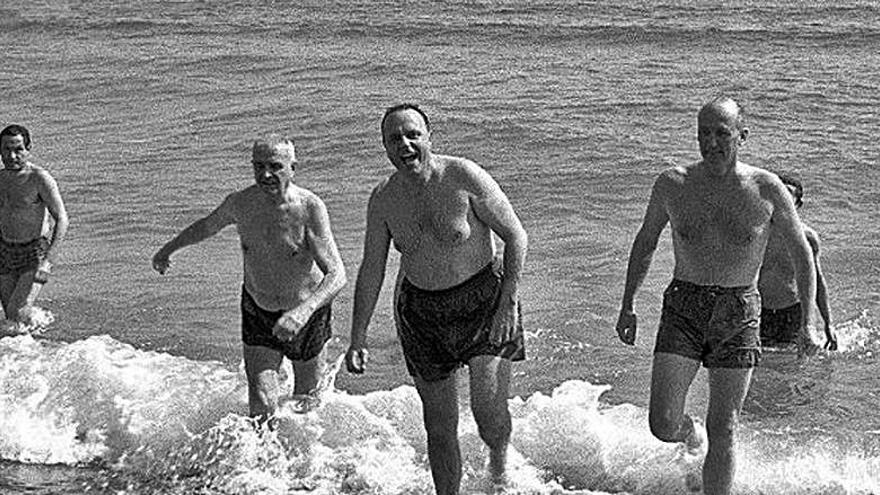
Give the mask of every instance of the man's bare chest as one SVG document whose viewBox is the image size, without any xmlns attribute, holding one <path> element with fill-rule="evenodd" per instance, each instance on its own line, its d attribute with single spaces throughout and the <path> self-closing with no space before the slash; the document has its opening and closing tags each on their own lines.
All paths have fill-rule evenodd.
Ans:
<svg viewBox="0 0 880 495">
<path fill-rule="evenodd" d="M 770 205 L 755 195 L 745 193 L 719 195 L 704 191 L 691 191 L 674 197 L 668 204 L 668 212 L 672 226 L 681 239 L 696 244 L 715 244 L 735 246 L 748 246 L 760 239 L 768 228 L 771 212 Z"/>
<path fill-rule="evenodd" d="M 19 210 L 24 209 L 31 209 L 39 206 L 42 202 L 39 194 L 36 188 L 31 185 L 27 180 L 22 181 L 14 179 L 10 180 L 5 178 L 0 183 L 0 205 L 4 208 Z"/>
</svg>

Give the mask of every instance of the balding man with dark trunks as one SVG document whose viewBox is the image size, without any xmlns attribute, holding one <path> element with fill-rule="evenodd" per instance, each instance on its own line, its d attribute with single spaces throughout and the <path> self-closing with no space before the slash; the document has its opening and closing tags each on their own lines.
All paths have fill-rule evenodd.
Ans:
<svg viewBox="0 0 880 495">
<path fill-rule="evenodd" d="M 489 466 L 493 482 L 504 483 L 507 447 L 511 433 L 511 419 L 507 405 L 511 361 L 525 358 L 518 300 L 518 285 L 527 249 L 527 236 L 505 193 L 485 170 L 467 159 L 433 154 L 431 150 L 430 125 L 426 116 L 417 106 L 406 104 L 388 108 L 382 122 L 383 142 L 388 158 L 397 170 L 373 190 L 368 206 L 364 252 L 356 283 L 350 348 L 346 356 L 349 371 L 363 373 L 366 362 L 366 333 L 384 278 L 390 241 L 402 255 L 395 309 L 396 322 L 407 365 L 422 402 L 428 445 L 428 455 L 437 494 L 458 494 L 461 477 L 461 460 L 457 431 L 459 413 L 455 370 L 465 363 L 470 369 L 471 407 L 482 439 L 490 448 Z M 502 267 L 497 264 L 493 232 L 505 242 Z"/>
<path fill-rule="evenodd" d="M 235 225 L 240 238 L 244 276 L 241 299 L 243 355 L 248 385 L 250 415 L 264 422 L 275 414 L 279 403 L 277 375 L 284 356 L 292 362 L 294 371 L 294 393 L 300 400 L 298 405 L 307 408 L 315 404 L 309 395 L 316 392 L 321 378 L 323 349 L 331 334 L 331 302 L 346 283 L 344 267 L 333 236 L 326 206 L 316 194 L 294 184 L 293 177 L 296 160 L 294 145 L 290 139 L 272 135 L 253 144 L 252 163 L 255 184 L 227 196 L 215 210 L 186 228 L 157 251 L 152 260 L 153 268 L 164 275 L 170 265 L 170 256 L 179 249 L 205 240 L 230 225 Z"/>
<path fill-rule="evenodd" d="M 3 168 L 0 172 L 0 298 L 6 319 L 0 334 L 10 333 L 15 334 L 25 331 L 32 324 L 27 309 L 33 305 L 42 287 L 48 281 L 53 264 L 57 259 L 59 248 L 68 228 L 68 218 L 65 206 L 56 182 L 48 171 L 30 161 L 31 137 L 29 131 L 21 125 L 9 125 L 0 132 L 0 156 L 2 156 Z"/>
<path fill-rule="evenodd" d="M 710 396 L 706 421 L 709 448 L 703 466 L 702 484 L 705 495 L 730 494 L 735 472 L 734 431 L 752 373 L 760 355 L 759 324 L 761 305 L 757 282 L 771 227 L 783 238 L 790 252 L 802 307 L 801 332 L 806 335 L 815 296 L 815 272 L 809 247 L 790 194 L 776 175 L 738 161 L 737 152 L 748 136 L 739 104 L 729 98 L 719 98 L 705 105 L 698 114 L 698 138 L 702 160 L 689 166 L 676 166 L 662 172 L 654 184 L 643 222 L 631 249 L 621 309 L 616 329 L 622 342 L 633 346 L 636 336 L 636 318 L 632 301 L 648 270 L 661 233 L 668 222 L 671 226 L 675 262 L 673 280 L 664 293 L 663 308 L 654 351 L 649 420 L 652 433 L 665 442 L 683 442 L 691 450 L 697 450 L 703 440 L 692 419 L 684 413 L 686 394 L 701 363 L 708 368 Z M 815 352 L 815 345 L 802 340 L 801 353 Z"/>
</svg>

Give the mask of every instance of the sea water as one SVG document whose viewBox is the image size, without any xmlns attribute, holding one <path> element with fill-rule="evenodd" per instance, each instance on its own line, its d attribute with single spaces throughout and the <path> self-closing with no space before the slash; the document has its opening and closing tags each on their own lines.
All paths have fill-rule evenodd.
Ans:
<svg viewBox="0 0 880 495">
<path fill-rule="evenodd" d="M 671 242 L 665 232 L 636 304 L 641 324 L 636 348 L 621 345 L 614 331 L 629 249 L 656 174 L 669 165 L 697 160 L 695 117 L 701 103 L 725 93 L 744 104 L 751 133 L 741 152 L 744 162 L 800 176 L 807 190 L 801 217 L 819 233 L 833 322 L 842 350 L 802 362 L 790 351 L 768 352 L 754 376 L 738 434 L 736 491 L 745 494 L 880 494 L 880 381 L 877 377 L 880 177 L 876 133 L 880 120 L 880 9 L 874 2 L 623 2 L 527 1 L 357 2 L 241 2 L 6 0 L 0 6 L 3 69 L 0 74 L 0 124 L 21 123 L 33 130 L 33 159 L 57 178 L 71 218 L 71 230 L 39 304 L 54 318 L 34 335 L 0 338 L 0 485 L 5 493 L 385 493 L 430 493 L 420 403 L 403 364 L 390 313 L 390 289 L 398 262 L 394 254 L 368 338 L 373 360 L 365 376 L 338 373 L 318 408 L 301 416 L 285 405 L 277 432 L 261 432 L 248 419 L 239 335 L 240 249 L 233 229 L 175 255 L 170 273 L 162 277 L 150 269 L 151 254 L 179 230 L 219 204 L 226 195 L 251 183 L 249 144 L 262 132 L 284 132 L 296 139 L 299 161 L 295 180 L 324 198 L 351 283 L 334 302 L 334 333 L 325 358 L 332 364 L 347 346 L 354 278 L 360 263 L 366 203 L 371 187 L 392 170 L 382 150 L 379 123 L 384 107 L 402 101 L 418 102 L 432 119 L 434 151 L 470 158 L 487 169 L 506 191 L 531 237 L 522 291 L 528 360 L 515 365 L 510 403 L 514 426 L 510 458 L 513 491 L 536 493 L 680 493 L 700 461 L 650 437 L 646 420 L 651 351 L 662 292 L 672 273 Z M 466 372 L 461 372 L 461 426 L 466 492 L 487 492 L 486 455 L 467 406 Z M 706 408 L 706 376 L 699 374 L 686 408 L 699 417 Z"/>
</svg>

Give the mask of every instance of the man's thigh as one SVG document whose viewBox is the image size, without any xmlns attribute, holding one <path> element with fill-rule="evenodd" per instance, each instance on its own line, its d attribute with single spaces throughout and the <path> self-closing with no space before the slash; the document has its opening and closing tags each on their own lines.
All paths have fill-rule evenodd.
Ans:
<svg viewBox="0 0 880 495">
<path fill-rule="evenodd" d="M 700 366 L 700 362 L 696 360 L 675 354 L 658 352 L 654 354 L 652 372 L 650 408 L 652 414 L 673 421 L 677 421 L 683 413 L 687 395 L 690 386 Z"/>
<path fill-rule="evenodd" d="M 243 344 L 243 354 L 246 374 L 250 384 L 254 383 L 260 375 L 270 371 L 277 374 L 283 358 L 283 354 L 279 351 L 271 349 L 267 347 Z"/>
<path fill-rule="evenodd" d="M 453 372 L 448 376 L 439 380 L 427 381 L 417 376 L 413 377 L 416 388 L 422 401 L 424 422 L 429 434 L 457 434 L 458 414 L 457 374 Z"/>
<path fill-rule="evenodd" d="M 511 371 L 511 360 L 491 355 L 481 355 L 473 358 L 468 362 L 470 377 L 470 392 L 472 409 L 484 409 L 506 408 L 508 396 Z"/>
<path fill-rule="evenodd" d="M 729 429 L 736 422 L 748 390 L 754 368 L 709 368 L 709 409 L 707 417 L 707 422 L 710 429 L 715 426 L 725 429 Z"/>
</svg>

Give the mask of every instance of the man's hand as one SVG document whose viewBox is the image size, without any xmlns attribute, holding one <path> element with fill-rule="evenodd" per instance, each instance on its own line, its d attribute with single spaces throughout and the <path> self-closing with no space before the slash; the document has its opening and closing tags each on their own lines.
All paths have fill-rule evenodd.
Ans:
<svg viewBox="0 0 880 495">
<path fill-rule="evenodd" d="M 170 266 L 170 257 L 161 250 L 153 256 L 152 261 L 152 266 L 154 270 L 163 275 L 164 275 Z"/>
<path fill-rule="evenodd" d="M 518 321 L 517 302 L 505 302 L 502 300 L 493 318 L 492 324 L 489 336 L 489 341 L 492 346 L 499 346 L 508 343 L 519 337 L 519 328 Z"/>
<path fill-rule="evenodd" d="M 616 326 L 616 330 L 621 341 L 628 345 L 634 345 L 636 339 L 637 329 L 637 316 L 633 310 L 621 310 Z"/>
<path fill-rule="evenodd" d="M 363 374 L 366 368 L 366 365 L 368 361 L 368 350 L 363 347 L 350 346 L 346 354 L 345 359 L 347 369 L 350 373 Z"/>
<path fill-rule="evenodd" d="M 830 326 L 827 325 L 825 326 L 826 342 L 823 349 L 830 351 L 838 351 L 838 344 L 836 336 L 831 329 Z"/>
<path fill-rule="evenodd" d="M 305 305 L 302 304 L 282 314 L 273 327 L 273 335 L 281 341 L 292 341 L 307 323 L 313 312 Z"/>
</svg>

